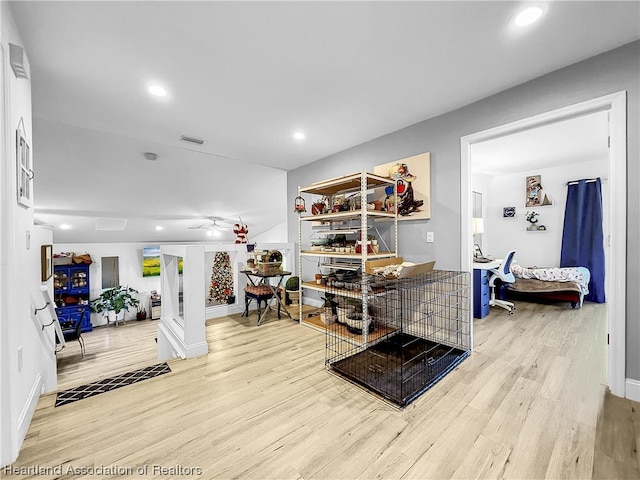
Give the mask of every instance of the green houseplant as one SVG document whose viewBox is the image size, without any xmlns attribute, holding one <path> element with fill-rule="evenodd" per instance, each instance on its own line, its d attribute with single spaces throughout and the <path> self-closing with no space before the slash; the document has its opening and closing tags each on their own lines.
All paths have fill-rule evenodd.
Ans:
<svg viewBox="0 0 640 480">
<path fill-rule="evenodd" d="M 112 320 L 117 324 L 117 321 L 124 318 L 124 314 L 130 308 L 139 306 L 140 302 L 134 295 L 139 291 L 129 287 L 120 286 L 115 287 L 104 290 L 99 297 L 91 301 L 91 311 L 101 314 L 107 318 L 107 324 Z"/>
<path fill-rule="evenodd" d="M 292 303 L 298 303 L 299 299 L 299 276 L 290 276 L 285 283 L 286 296 L 287 298 L 285 304 L 289 305 Z"/>
</svg>

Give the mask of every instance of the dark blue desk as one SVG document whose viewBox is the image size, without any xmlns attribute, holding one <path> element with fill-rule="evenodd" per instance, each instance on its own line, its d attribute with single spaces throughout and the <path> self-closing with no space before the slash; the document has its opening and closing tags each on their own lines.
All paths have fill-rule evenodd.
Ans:
<svg viewBox="0 0 640 480">
<path fill-rule="evenodd" d="M 489 270 L 499 267 L 502 261 L 501 259 L 495 259 L 494 261 L 487 263 L 473 263 L 473 312 L 474 318 L 484 318 L 489 314 L 490 308 L 489 302 L 490 298 L 490 293 L 489 280 L 490 274 Z"/>
</svg>

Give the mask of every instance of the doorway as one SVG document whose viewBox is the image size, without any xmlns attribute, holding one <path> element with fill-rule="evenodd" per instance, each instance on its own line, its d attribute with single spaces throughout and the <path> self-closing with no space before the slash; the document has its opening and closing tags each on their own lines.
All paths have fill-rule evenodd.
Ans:
<svg viewBox="0 0 640 480">
<path fill-rule="evenodd" d="M 608 241 L 609 255 L 607 259 L 606 284 L 609 342 L 607 360 L 607 383 L 613 395 L 625 397 L 625 318 L 626 296 L 626 172 L 626 92 L 620 92 L 602 97 L 466 136 L 461 138 L 461 263 L 463 270 L 471 271 L 472 229 L 472 185 L 471 168 L 473 151 L 472 145 L 498 138 L 599 112 L 609 112 L 609 137 L 610 143 L 609 154 L 608 177 L 610 200 L 606 214 L 610 224 Z"/>
</svg>

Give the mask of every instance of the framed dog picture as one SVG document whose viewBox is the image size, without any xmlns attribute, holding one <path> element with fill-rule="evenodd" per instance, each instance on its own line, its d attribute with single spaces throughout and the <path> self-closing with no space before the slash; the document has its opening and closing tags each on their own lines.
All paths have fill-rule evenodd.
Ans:
<svg viewBox="0 0 640 480">
<path fill-rule="evenodd" d="M 373 173 L 380 176 L 397 179 L 398 183 L 397 199 L 393 195 L 393 188 L 379 189 L 375 192 L 374 201 L 383 201 L 382 209 L 388 211 L 397 208 L 398 214 L 398 220 L 430 219 L 430 151 L 421 154 L 380 165 L 374 167 Z"/>
</svg>

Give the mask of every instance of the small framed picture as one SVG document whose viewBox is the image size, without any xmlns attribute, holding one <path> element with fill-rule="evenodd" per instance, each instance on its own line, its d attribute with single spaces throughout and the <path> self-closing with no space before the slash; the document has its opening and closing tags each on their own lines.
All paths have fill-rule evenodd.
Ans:
<svg viewBox="0 0 640 480">
<path fill-rule="evenodd" d="M 21 117 L 16 133 L 16 161 L 17 183 L 17 203 L 27 208 L 32 208 L 32 186 L 34 173 L 32 167 L 32 159 L 23 120 Z"/>
<path fill-rule="evenodd" d="M 504 207 L 503 210 L 503 217 L 506 218 L 511 218 L 515 217 L 516 213 L 516 208 L 514 207 Z"/>
<path fill-rule="evenodd" d="M 45 282 L 51 278 L 53 271 L 53 262 L 52 245 L 41 245 L 41 281 Z"/>
</svg>

